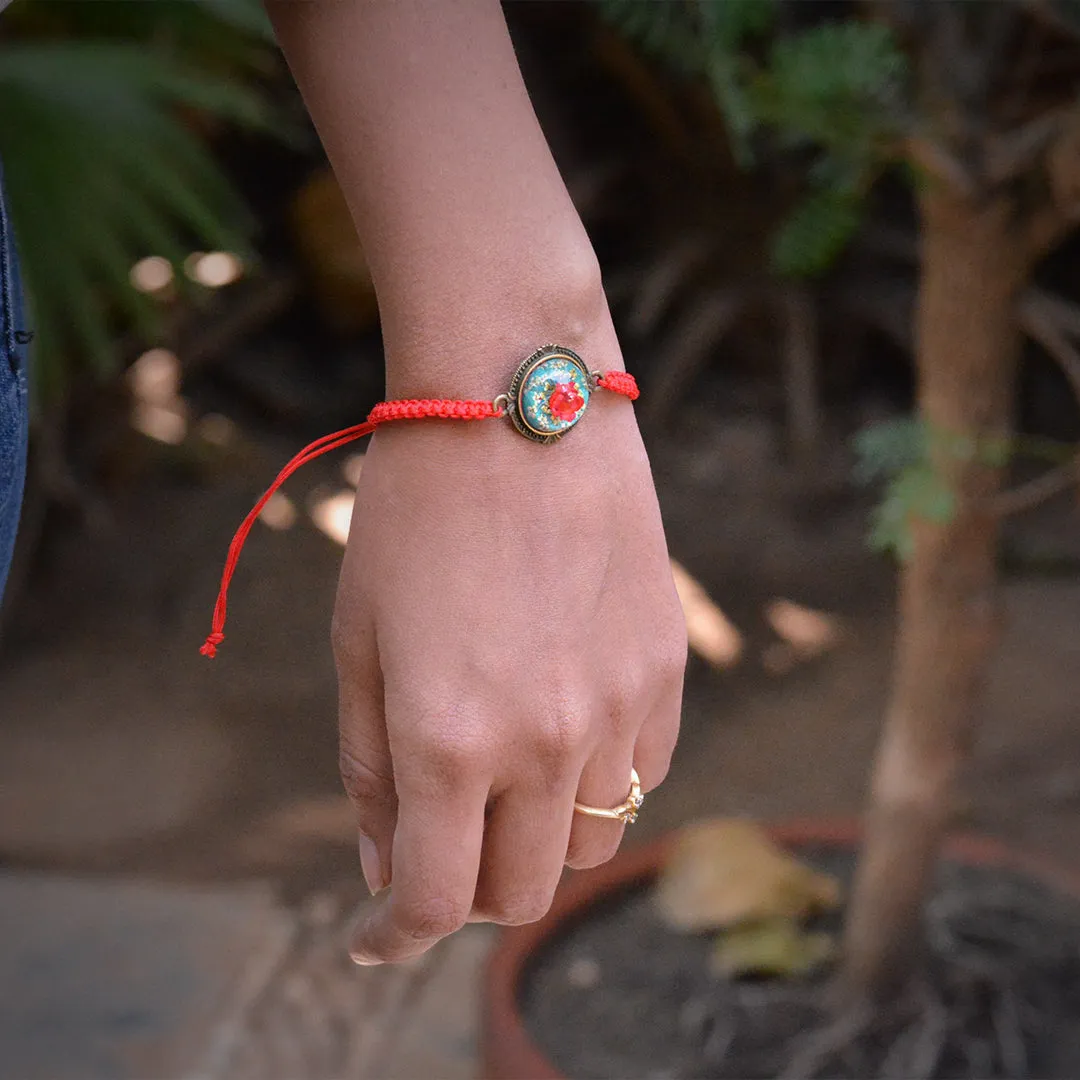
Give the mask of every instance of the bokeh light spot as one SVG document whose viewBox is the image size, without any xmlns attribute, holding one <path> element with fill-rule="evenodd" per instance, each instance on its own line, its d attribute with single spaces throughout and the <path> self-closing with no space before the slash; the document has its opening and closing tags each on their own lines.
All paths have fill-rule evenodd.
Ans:
<svg viewBox="0 0 1080 1080">
<path fill-rule="evenodd" d="M 363 467 L 365 454 L 361 453 L 349 455 L 344 461 L 342 465 L 342 474 L 344 479 L 354 488 L 358 485 Z"/>
<path fill-rule="evenodd" d="M 187 416 L 182 401 L 176 400 L 166 405 L 161 405 L 142 401 L 136 402 L 133 408 L 131 420 L 133 427 L 142 434 L 157 441 L 171 445 L 178 445 L 184 441 L 187 431 Z"/>
<path fill-rule="evenodd" d="M 165 289 L 173 282 L 174 272 L 171 262 L 160 256 L 149 256 L 138 261 L 131 269 L 130 278 L 132 285 L 138 290 L 145 293 L 152 293 L 159 292 Z"/>
<path fill-rule="evenodd" d="M 342 546 L 347 543 L 355 496 L 355 492 L 347 490 L 317 499 L 311 507 L 310 514 L 312 521 L 318 529 L 331 539 Z"/>
<path fill-rule="evenodd" d="M 729 668 L 738 664 L 743 652 L 743 636 L 708 595 L 704 587 L 679 564 L 672 560 L 671 566 L 676 588 L 685 615 L 689 645 L 692 650 L 717 667 Z"/>
<path fill-rule="evenodd" d="M 298 515 L 296 507 L 292 500 L 282 492 L 278 491 L 273 494 L 259 515 L 259 520 L 273 531 L 285 531 L 291 528 L 296 522 Z"/>
<path fill-rule="evenodd" d="M 193 253 L 185 262 L 185 271 L 192 280 L 208 288 L 218 288 L 233 283 L 241 277 L 243 272 L 243 265 L 239 257 L 229 252 L 219 251 L 207 253 Z"/>
<path fill-rule="evenodd" d="M 175 354 L 163 348 L 153 348 L 144 353 L 134 362 L 129 370 L 128 377 L 133 394 L 139 402 L 165 405 L 173 401 L 179 393 L 181 373 L 179 360 Z"/>
<path fill-rule="evenodd" d="M 225 447 L 234 441 L 236 434 L 236 425 L 227 417 L 218 413 L 209 413 L 199 420 L 197 426 L 197 434 L 204 442 L 217 447 Z"/>
</svg>

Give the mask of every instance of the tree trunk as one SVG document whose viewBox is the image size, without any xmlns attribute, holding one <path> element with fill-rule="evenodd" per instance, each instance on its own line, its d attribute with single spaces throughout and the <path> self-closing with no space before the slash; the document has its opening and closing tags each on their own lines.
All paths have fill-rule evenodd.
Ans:
<svg viewBox="0 0 1080 1080">
<path fill-rule="evenodd" d="M 935 183 L 921 193 L 922 243 L 917 322 L 918 406 L 929 433 L 935 469 L 957 501 L 949 522 L 912 521 L 914 548 L 900 575 L 898 632 L 891 694 L 873 776 L 865 842 L 857 872 L 845 935 L 845 962 L 840 982 L 844 1002 L 881 998 L 895 992 L 915 970 L 919 957 L 921 912 L 941 841 L 951 819 L 954 783 L 970 757 L 982 674 L 997 634 L 996 561 L 997 523 L 985 504 L 1000 485 L 1000 473 L 985 448 L 1009 436 L 1020 338 L 1014 310 L 1016 297 L 1030 270 L 1014 209 L 1005 199 L 976 204 Z"/>
</svg>

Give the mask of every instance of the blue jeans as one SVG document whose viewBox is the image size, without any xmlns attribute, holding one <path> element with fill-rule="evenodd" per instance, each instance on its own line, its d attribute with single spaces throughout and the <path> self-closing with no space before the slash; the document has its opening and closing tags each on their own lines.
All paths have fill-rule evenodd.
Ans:
<svg viewBox="0 0 1080 1080">
<path fill-rule="evenodd" d="M 13 552 L 25 478 L 28 429 L 28 382 L 27 367 L 29 335 L 24 328 L 22 299 L 14 238 L 2 190 L 2 174 L 0 174 L 0 599 L 3 594 Z"/>
</svg>

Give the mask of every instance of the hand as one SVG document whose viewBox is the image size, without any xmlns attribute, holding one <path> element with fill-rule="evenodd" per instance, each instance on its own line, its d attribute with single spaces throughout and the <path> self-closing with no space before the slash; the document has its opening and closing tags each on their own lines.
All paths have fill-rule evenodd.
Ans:
<svg viewBox="0 0 1080 1080">
<path fill-rule="evenodd" d="M 356 932 L 351 951 L 359 964 L 399 961 L 419 954 L 469 920 L 526 923 L 546 913 L 564 865 L 585 868 L 609 860 L 622 840 L 623 824 L 573 813 L 575 799 L 597 806 L 614 806 L 626 797 L 633 764 L 646 791 L 664 779 L 677 733 L 686 650 L 684 621 L 673 585 L 651 474 L 629 402 L 600 392 L 580 425 L 555 446 L 532 445 L 503 422 L 406 424 L 380 429 L 365 460 L 339 588 L 333 633 L 340 685 L 341 770 L 361 831 L 361 862 L 371 890 L 393 885 Z"/>
</svg>

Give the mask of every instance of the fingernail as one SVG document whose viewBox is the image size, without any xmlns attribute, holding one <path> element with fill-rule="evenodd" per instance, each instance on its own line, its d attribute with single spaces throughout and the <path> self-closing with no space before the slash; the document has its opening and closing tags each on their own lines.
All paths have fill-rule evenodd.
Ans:
<svg viewBox="0 0 1080 1080">
<path fill-rule="evenodd" d="M 359 966 L 377 966 L 381 964 L 381 961 L 370 957 L 360 952 L 350 951 L 350 957 L 352 962 Z"/>
<path fill-rule="evenodd" d="M 372 955 L 364 946 L 365 934 L 371 915 L 370 911 L 366 912 L 362 910 L 359 918 L 350 930 L 348 950 L 351 960 L 359 966 L 377 966 L 383 962 Z"/>
<path fill-rule="evenodd" d="M 375 843 L 363 833 L 359 833 L 358 840 L 359 853 L 362 871 L 369 890 L 373 896 L 382 890 L 387 884 L 383 873 L 381 860 Z"/>
</svg>

